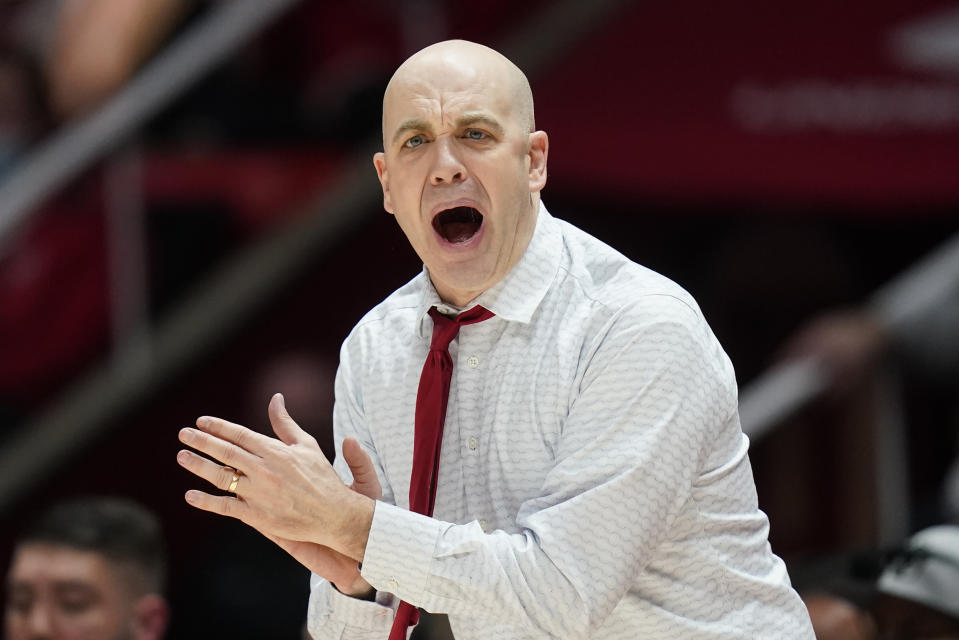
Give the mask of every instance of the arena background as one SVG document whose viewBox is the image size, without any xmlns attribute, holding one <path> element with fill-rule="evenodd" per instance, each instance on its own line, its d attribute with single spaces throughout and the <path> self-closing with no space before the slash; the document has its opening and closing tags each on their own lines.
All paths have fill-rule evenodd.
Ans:
<svg viewBox="0 0 959 640">
<path fill-rule="evenodd" d="M 328 2 L 305 0 L 288 6 L 188 88 L 24 207 L 11 197 L 37 169 L 39 153 L 98 112 L 53 118 L 0 180 L 0 334 L 0 538 L 4 569 L 16 527 L 54 499 L 89 493 L 127 494 L 157 510 L 164 520 L 171 553 L 172 638 L 296 638 L 305 615 L 306 572 L 238 525 L 187 508 L 181 495 L 196 483 L 176 465 L 177 430 L 206 413 L 269 430 L 265 411 L 270 392 L 283 389 L 293 415 L 315 432 L 328 452 L 331 379 L 340 342 L 363 312 L 418 272 L 420 265 L 392 218 L 382 211 L 370 155 L 377 146 L 381 92 L 396 65 L 425 43 L 458 36 L 500 48 L 528 70 L 536 102 L 536 124 L 550 134 L 549 180 L 543 199 L 554 215 L 567 219 L 691 290 L 733 361 L 743 388 L 778 360 L 784 340 L 823 310 L 861 305 L 879 287 L 959 230 L 959 6 L 947 1 L 763 2 L 528 2 L 520 8 L 499 0 L 476 5 L 435 0 Z M 762 507 L 772 517 L 771 543 L 797 573 L 817 558 L 881 541 L 879 469 L 872 454 L 876 418 L 869 402 L 841 406 L 828 400 L 805 405 L 753 444 L 751 453 Z M 955 384 L 918 377 L 904 382 L 908 508 L 901 516 L 903 533 L 934 520 L 937 489 L 956 448 Z M 223 6 L 197 2 L 140 67 L 140 74 Z M 10 46 L 22 44 L 16 22 L 25 2 L 0 9 L 0 34 Z M 192 309 L 211 325 L 200 340 L 169 330 Z M 143 249 L 116 252 L 116 234 L 132 233 Z M 229 287 L 267 275 L 250 300 Z M 135 213 L 133 229 L 116 230 Z"/>
</svg>

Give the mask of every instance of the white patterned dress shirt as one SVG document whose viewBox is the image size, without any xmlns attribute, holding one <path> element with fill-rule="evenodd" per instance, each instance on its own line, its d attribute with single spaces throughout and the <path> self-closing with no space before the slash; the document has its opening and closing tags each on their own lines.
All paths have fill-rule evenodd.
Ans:
<svg viewBox="0 0 959 640">
<path fill-rule="evenodd" d="M 589 235 L 553 217 L 541 206 L 534 235 L 525 254 L 505 279 L 474 300 L 496 314 L 494 318 L 463 327 L 450 347 L 454 368 L 444 433 L 433 519 L 408 511 L 417 387 L 433 329 L 428 308 L 456 312 L 442 303 L 424 271 L 373 309 L 356 326 L 342 346 L 334 416 L 338 471 L 346 483 L 353 481 L 338 449 L 344 437 L 355 436 L 373 458 L 385 495 L 376 504 L 361 574 L 378 592 L 374 603 L 347 597 L 313 575 L 308 622 L 313 638 L 387 639 L 399 598 L 431 612 L 448 614 L 456 640 L 573 639 L 609 640 L 723 638 L 813 638 L 806 610 L 790 584 L 783 562 L 770 551 L 767 518 L 760 510 L 738 416 L 734 370 L 691 296 L 675 283 L 635 263 Z"/>
</svg>

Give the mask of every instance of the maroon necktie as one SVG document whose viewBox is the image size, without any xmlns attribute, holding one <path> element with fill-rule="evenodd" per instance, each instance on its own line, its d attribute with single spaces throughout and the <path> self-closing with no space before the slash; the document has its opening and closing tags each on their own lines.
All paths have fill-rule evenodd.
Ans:
<svg viewBox="0 0 959 640">
<path fill-rule="evenodd" d="M 432 516 L 435 499 L 439 460 L 453 367 L 453 362 L 448 350 L 449 343 L 456 337 L 461 326 L 483 321 L 495 314 L 478 305 L 452 318 L 443 315 L 434 307 L 428 311 L 434 322 L 431 345 L 422 371 L 416 399 L 414 448 L 409 498 L 411 511 Z M 418 609 L 404 601 L 400 603 L 388 640 L 405 640 L 407 628 L 418 620 Z"/>
</svg>

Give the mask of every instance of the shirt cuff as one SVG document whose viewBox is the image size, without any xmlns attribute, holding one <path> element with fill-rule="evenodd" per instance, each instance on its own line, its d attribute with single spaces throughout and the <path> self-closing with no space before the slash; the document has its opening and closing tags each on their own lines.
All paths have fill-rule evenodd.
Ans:
<svg viewBox="0 0 959 640">
<path fill-rule="evenodd" d="M 428 583 L 437 542 L 445 529 L 452 525 L 421 514 L 414 513 L 400 507 L 377 501 L 375 506 L 373 519 L 363 560 L 361 574 L 363 578 L 379 591 L 389 592 L 414 605 L 423 602 Z"/>
<path fill-rule="evenodd" d="M 336 590 L 331 583 L 314 574 L 311 577 L 311 592 L 308 610 L 308 627 L 311 631 L 332 625 L 336 627 L 344 626 L 365 631 L 383 631 L 385 638 L 391 629 L 398 600 L 391 594 L 378 592 L 374 602 L 351 597 Z"/>
</svg>

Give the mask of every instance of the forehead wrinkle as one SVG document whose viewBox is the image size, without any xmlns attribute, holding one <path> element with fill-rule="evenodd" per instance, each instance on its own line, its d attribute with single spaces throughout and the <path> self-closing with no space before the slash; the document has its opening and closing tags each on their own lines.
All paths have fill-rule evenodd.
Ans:
<svg viewBox="0 0 959 640">
<path fill-rule="evenodd" d="M 401 137 L 408 132 L 415 131 L 423 131 L 427 133 L 432 133 L 432 128 L 426 120 L 413 117 L 415 118 L 407 118 L 399 124 L 391 140 L 392 144 L 398 142 Z"/>
<path fill-rule="evenodd" d="M 412 130 L 420 130 L 432 133 L 431 121 L 439 107 L 440 98 L 429 87 L 423 86 L 410 87 L 408 82 L 396 88 L 390 87 L 384 97 L 383 120 L 383 136 L 386 141 L 388 120 L 394 119 L 388 116 L 391 112 L 401 115 L 405 112 L 414 114 L 401 119 L 390 139 L 394 144 L 403 133 Z"/>
<path fill-rule="evenodd" d="M 498 113 L 501 126 L 512 125 L 514 121 L 522 129 L 534 131 L 532 97 L 526 77 L 516 65 L 495 51 L 473 43 L 450 41 L 428 47 L 407 59 L 396 71 L 387 86 L 384 96 L 384 125 L 388 122 L 387 112 L 394 110 L 402 103 L 426 113 L 433 120 L 435 110 L 439 111 L 438 121 L 447 125 L 446 112 L 458 101 L 470 101 L 478 96 L 483 104 L 490 103 Z M 384 142 L 388 134 L 384 126 Z"/>
<path fill-rule="evenodd" d="M 414 110 L 423 114 L 406 117 L 398 124 L 391 138 L 391 143 L 396 144 L 404 134 L 413 131 L 420 131 L 433 135 L 450 128 L 460 128 L 477 123 L 484 123 L 501 135 L 505 129 L 500 119 L 511 117 L 507 110 L 499 118 L 484 107 L 472 108 L 477 96 L 473 91 L 442 91 L 438 95 L 411 97 L 409 102 Z"/>
</svg>

